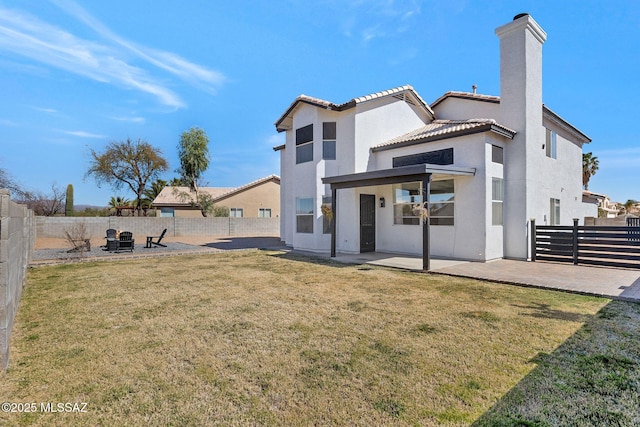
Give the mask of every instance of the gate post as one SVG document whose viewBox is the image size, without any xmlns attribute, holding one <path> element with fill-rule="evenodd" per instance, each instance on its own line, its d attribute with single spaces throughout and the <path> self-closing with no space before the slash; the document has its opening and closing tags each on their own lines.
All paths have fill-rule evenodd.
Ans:
<svg viewBox="0 0 640 427">
<path fill-rule="evenodd" d="M 531 229 L 530 236 L 531 242 L 530 240 L 531 252 L 531 261 L 534 262 L 536 261 L 536 233 L 535 218 L 531 218 L 530 221 L 530 225 Z"/>
<path fill-rule="evenodd" d="M 573 245 L 573 264 L 576 265 L 578 264 L 578 223 L 579 219 L 577 218 L 573 218 L 573 231 L 572 235 Z"/>
</svg>

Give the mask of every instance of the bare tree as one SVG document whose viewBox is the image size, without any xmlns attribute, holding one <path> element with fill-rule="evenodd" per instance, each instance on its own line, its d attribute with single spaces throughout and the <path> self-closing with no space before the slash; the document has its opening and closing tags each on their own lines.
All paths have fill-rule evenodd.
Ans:
<svg viewBox="0 0 640 427">
<path fill-rule="evenodd" d="M 51 193 L 45 193 L 38 191 L 23 191 L 18 195 L 17 200 L 20 203 L 26 204 L 28 208 L 33 210 L 35 215 L 46 216 L 54 216 L 64 212 L 66 195 L 64 190 L 60 189 L 54 182 L 51 186 Z"/>
</svg>

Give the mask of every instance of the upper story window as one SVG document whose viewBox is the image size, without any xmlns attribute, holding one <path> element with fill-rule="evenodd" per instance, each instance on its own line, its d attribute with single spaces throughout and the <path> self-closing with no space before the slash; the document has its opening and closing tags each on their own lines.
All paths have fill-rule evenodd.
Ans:
<svg viewBox="0 0 640 427">
<path fill-rule="evenodd" d="M 302 128 L 296 129 L 296 164 L 312 161 L 313 159 L 313 123 Z"/>
<path fill-rule="evenodd" d="M 325 160 L 336 160 L 336 122 L 323 122 L 323 153 L 322 158 Z"/>
<path fill-rule="evenodd" d="M 492 162 L 500 164 L 504 164 L 503 148 L 499 146 L 493 145 L 492 146 Z"/>
<path fill-rule="evenodd" d="M 546 156 L 555 159 L 557 158 L 557 136 L 556 132 L 549 130 L 551 129 L 546 129 Z"/>
</svg>

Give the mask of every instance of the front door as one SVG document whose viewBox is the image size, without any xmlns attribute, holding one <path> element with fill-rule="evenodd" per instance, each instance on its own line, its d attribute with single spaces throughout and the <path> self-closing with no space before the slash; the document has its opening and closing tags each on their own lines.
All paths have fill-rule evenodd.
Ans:
<svg viewBox="0 0 640 427">
<path fill-rule="evenodd" d="M 361 194 L 360 197 L 360 252 L 375 252 L 375 195 Z"/>
</svg>

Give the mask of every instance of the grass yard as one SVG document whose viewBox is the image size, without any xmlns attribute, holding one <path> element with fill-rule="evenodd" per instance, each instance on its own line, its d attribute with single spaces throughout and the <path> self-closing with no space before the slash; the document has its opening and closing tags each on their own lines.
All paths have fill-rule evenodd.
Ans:
<svg viewBox="0 0 640 427">
<path fill-rule="evenodd" d="M 603 299 L 461 279 L 370 267 L 344 265 L 274 252 L 244 252 L 54 266 L 31 269 L 12 335 L 10 369 L 0 376 L 0 400 L 7 402 L 40 403 L 87 402 L 86 413 L 0 413 L 1 425 L 150 425 L 154 426 L 249 425 L 492 425 L 591 425 L 574 421 L 593 420 L 595 425 L 628 425 L 639 420 L 640 305 Z"/>
</svg>

